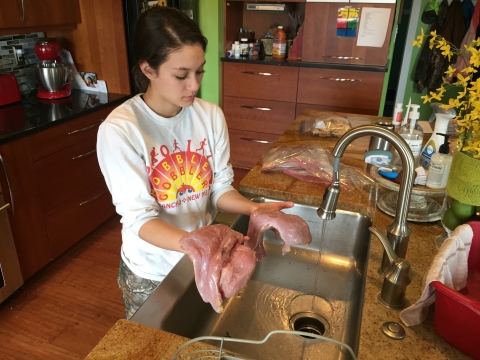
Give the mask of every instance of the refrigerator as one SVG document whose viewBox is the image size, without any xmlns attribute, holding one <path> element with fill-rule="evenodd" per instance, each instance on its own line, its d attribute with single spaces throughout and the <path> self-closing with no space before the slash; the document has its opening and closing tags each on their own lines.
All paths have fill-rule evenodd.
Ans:
<svg viewBox="0 0 480 360">
<path fill-rule="evenodd" d="M 199 0 L 123 0 L 124 17 L 126 37 L 127 45 L 128 59 L 131 81 L 131 91 L 132 95 L 139 93 L 135 86 L 135 82 L 132 76 L 131 71 L 134 65 L 132 50 L 132 42 L 138 18 L 145 10 L 155 6 L 169 6 L 177 8 L 181 10 L 185 13 L 198 24 L 199 22 Z"/>
</svg>

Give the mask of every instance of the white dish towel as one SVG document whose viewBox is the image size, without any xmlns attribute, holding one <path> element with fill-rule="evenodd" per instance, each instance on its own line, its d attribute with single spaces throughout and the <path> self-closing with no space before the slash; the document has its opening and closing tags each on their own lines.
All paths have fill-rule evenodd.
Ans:
<svg viewBox="0 0 480 360">
<path fill-rule="evenodd" d="M 430 282 L 438 281 L 451 288 L 457 291 L 465 287 L 468 273 L 468 257 L 473 236 L 472 228 L 468 224 L 464 224 L 457 227 L 443 243 L 439 251 L 433 260 L 429 270 L 425 278 L 425 285 L 423 293 L 419 300 L 414 304 L 400 312 L 400 318 L 406 326 L 414 326 L 420 324 L 426 319 L 429 310 L 429 306 L 435 302 L 435 289 Z"/>
</svg>

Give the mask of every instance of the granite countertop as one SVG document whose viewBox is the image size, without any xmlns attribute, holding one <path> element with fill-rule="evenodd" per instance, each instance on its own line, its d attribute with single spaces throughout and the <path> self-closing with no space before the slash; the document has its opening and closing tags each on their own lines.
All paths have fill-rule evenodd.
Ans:
<svg viewBox="0 0 480 360">
<path fill-rule="evenodd" d="M 383 281 L 377 273 L 382 257 L 383 249 L 379 241 L 372 237 L 363 311 L 358 358 L 371 360 L 382 359 L 418 359 L 427 360 L 455 359 L 462 360 L 471 358 L 445 341 L 435 332 L 433 322 L 435 312 L 431 309 L 425 322 L 415 327 L 406 328 L 406 337 L 402 340 L 392 340 L 382 333 L 381 327 L 384 322 L 391 321 L 401 323 L 398 311 L 390 310 L 380 305 L 377 300 Z M 182 337 L 125 320 L 119 320 L 87 357 L 86 360 L 111 359 L 171 359 L 175 351 L 188 340 Z M 307 183 L 278 172 L 261 173 L 259 162 L 240 183 L 240 191 L 253 194 L 288 199 L 309 204 L 319 205 L 321 201 L 326 185 Z M 437 251 L 434 244 L 435 237 L 445 233 L 439 223 L 417 223 L 409 222 L 408 225 L 412 231 L 406 258 L 411 262 L 412 283 L 407 287 L 406 298 L 412 304 L 421 296 L 423 277 L 429 269 L 430 263 Z M 279 139 L 273 146 L 317 145 L 332 150 L 337 140 L 321 138 L 299 133 L 299 125 L 303 119 L 321 114 L 317 111 L 305 110 Z M 364 168 L 363 153 L 368 147 L 369 137 L 356 139 L 347 149 L 342 159 L 343 164 Z M 339 208 L 356 210 L 364 208 L 361 192 L 344 192 L 340 194 Z M 353 126 L 374 123 L 384 119 L 374 116 L 334 113 L 349 119 Z M 383 231 L 393 222 L 393 218 L 377 210 L 373 219 L 374 225 Z"/>
<path fill-rule="evenodd" d="M 132 95 L 111 93 L 105 94 L 89 93 L 78 90 L 73 90 L 71 96 L 63 99 L 49 100 L 42 100 L 37 98 L 36 92 L 31 92 L 22 96 L 21 102 L 0 107 L 0 145 L 65 122 L 94 112 L 110 106 L 120 104 L 129 98 Z"/>
</svg>

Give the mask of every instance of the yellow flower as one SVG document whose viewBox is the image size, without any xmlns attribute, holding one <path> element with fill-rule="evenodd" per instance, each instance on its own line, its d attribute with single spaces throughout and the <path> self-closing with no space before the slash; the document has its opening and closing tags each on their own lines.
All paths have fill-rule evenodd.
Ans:
<svg viewBox="0 0 480 360">
<path fill-rule="evenodd" d="M 426 103 L 431 101 L 431 98 L 428 97 L 428 95 L 423 95 L 425 96 L 421 96 L 421 100 L 422 99 L 425 101 L 422 103 L 426 104 Z"/>
<path fill-rule="evenodd" d="M 480 65 L 480 58 L 479 53 L 475 48 L 471 48 L 469 51 L 471 55 L 470 54 L 469 64 L 473 66 L 474 67 L 479 67 Z"/>
<path fill-rule="evenodd" d="M 442 50 L 442 55 L 446 57 L 448 56 L 448 60 L 450 61 L 451 60 L 451 56 L 453 55 L 450 48 L 450 45 L 446 44 L 445 44 L 439 48 Z"/>
<path fill-rule="evenodd" d="M 468 76 L 464 77 L 460 72 L 457 76 L 458 81 L 454 84 L 456 85 L 464 87 L 467 87 L 468 85 L 468 80 L 470 80 L 470 76 Z"/>
<path fill-rule="evenodd" d="M 453 76 L 454 72 L 455 74 L 456 69 L 452 68 L 449 64 L 447 71 L 445 71 L 445 74 L 450 77 Z"/>
<path fill-rule="evenodd" d="M 421 34 L 417 36 L 416 40 L 413 40 L 412 45 L 412 46 L 416 46 L 420 48 L 423 42 L 424 36 L 424 31 L 422 27 L 421 30 Z"/>
</svg>

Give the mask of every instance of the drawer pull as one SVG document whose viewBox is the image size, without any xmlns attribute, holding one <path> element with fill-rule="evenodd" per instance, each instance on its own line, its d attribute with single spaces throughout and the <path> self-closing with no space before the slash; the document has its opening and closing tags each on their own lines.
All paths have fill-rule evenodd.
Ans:
<svg viewBox="0 0 480 360">
<path fill-rule="evenodd" d="M 325 56 L 327 55 L 323 56 L 323 57 L 327 58 L 343 60 L 363 60 L 365 59 L 360 57 L 346 56 Z"/>
<path fill-rule="evenodd" d="M 276 110 L 274 108 L 260 107 L 249 106 L 245 105 L 241 105 L 241 107 L 255 110 L 268 111 Z"/>
<path fill-rule="evenodd" d="M 278 76 L 279 74 L 272 73 L 260 72 L 256 72 L 242 71 L 242 73 L 247 74 L 255 75 L 268 76 Z"/>
<path fill-rule="evenodd" d="M 96 153 L 96 150 L 91 150 L 93 151 L 90 151 L 86 153 L 73 157 L 72 160 L 78 159 L 84 157 L 88 156 L 92 154 Z"/>
<path fill-rule="evenodd" d="M 326 80 L 341 82 L 360 82 L 363 80 L 357 79 L 340 78 L 324 77 L 319 77 L 319 79 Z"/>
<path fill-rule="evenodd" d="M 242 140 L 254 142 L 265 144 L 273 144 L 273 142 L 272 141 L 256 139 L 244 138 L 239 138 Z"/>
<path fill-rule="evenodd" d="M 12 215 L 14 212 L 14 201 L 13 194 L 10 181 L 9 178 L 5 163 L 4 162 L 3 158 L 0 154 L 0 163 L 2 164 L 8 187 L 9 188 L 10 198 L 12 209 Z"/>
<path fill-rule="evenodd" d="M 0 212 L 9 208 L 10 206 L 10 204 L 8 203 L 4 205 L 5 206 L 0 207 Z"/>
<path fill-rule="evenodd" d="M 68 133 L 68 135 L 71 135 L 76 133 L 85 131 L 100 125 L 104 120 L 103 118 L 100 122 L 92 125 L 88 126 L 87 127 L 76 130 L 73 131 Z"/>
<path fill-rule="evenodd" d="M 103 192 L 96 196 L 90 199 L 80 203 L 79 206 L 81 206 L 91 202 L 97 199 L 102 196 L 102 195 L 106 193 L 106 191 Z"/>
</svg>

